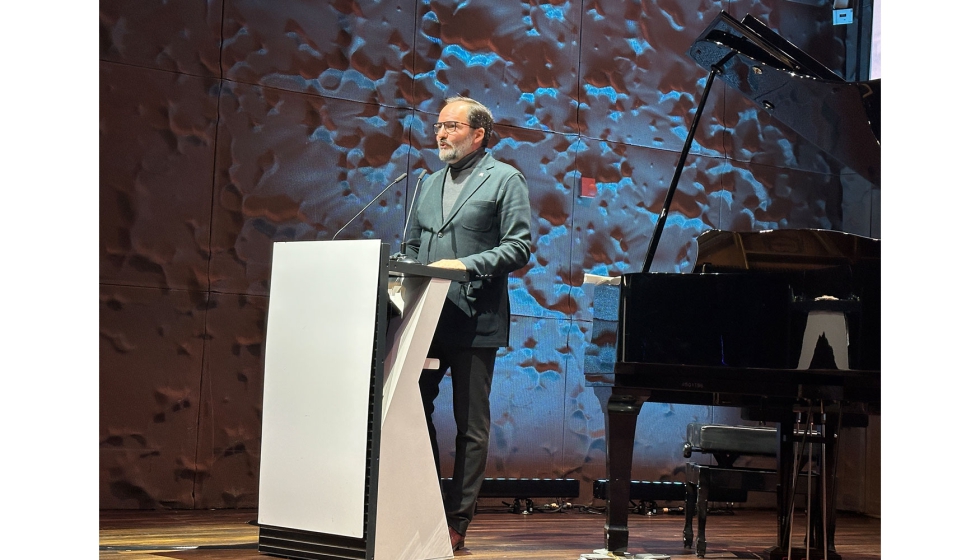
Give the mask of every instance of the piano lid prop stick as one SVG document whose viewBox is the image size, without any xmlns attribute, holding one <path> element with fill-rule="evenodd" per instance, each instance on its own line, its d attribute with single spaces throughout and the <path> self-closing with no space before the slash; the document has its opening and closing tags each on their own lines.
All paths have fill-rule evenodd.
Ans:
<svg viewBox="0 0 980 560">
<path fill-rule="evenodd" d="M 650 272 L 651 265 L 662 234 L 672 198 L 677 186 L 688 154 L 692 145 L 693 139 L 714 79 L 724 65 L 734 54 L 734 50 L 711 69 L 698 107 L 681 153 L 679 161 L 674 173 L 671 184 L 667 192 L 663 208 L 656 224 L 654 234 L 650 242 L 642 270 L 646 273 Z"/>
</svg>

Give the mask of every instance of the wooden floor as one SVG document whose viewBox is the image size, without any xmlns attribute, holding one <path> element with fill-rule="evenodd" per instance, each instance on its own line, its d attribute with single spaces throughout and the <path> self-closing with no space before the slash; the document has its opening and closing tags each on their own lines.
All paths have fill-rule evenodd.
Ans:
<svg viewBox="0 0 980 560">
<path fill-rule="evenodd" d="M 270 560 L 276 557 L 257 553 L 258 528 L 256 510 L 170 511 L 100 511 L 99 558 L 119 560 L 147 559 L 212 560 L 223 559 Z M 526 559 L 548 560 L 579 560 L 582 556 L 602 552 L 604 515 L 577 508 L 561 512 L 538 512 L 528 515 L 513 513 L 504 508 L 499 511 L 479 511 L 466 534 L 466 547 L 455 555 L 470 560 Z M 721 512 L 709 516 L 707 523 L 707 558 L 761 558 L 764 551 L 775 543 L 775 512 L 767 510 L 737 509 L 732 513 Z M 630 553 L 639 559 L 643 554 L 666 555 L 673 559 L 696 559 L 693 551 L 682 547 L 683 514 L 659 513 L 655 515 L 630 514 Z M 881 519 L 841 512 L 838 521 L 837 550 L 844 560 L 881 560 Z M 801 515 L 797 527 L 804 522 Z"/>
</svg>

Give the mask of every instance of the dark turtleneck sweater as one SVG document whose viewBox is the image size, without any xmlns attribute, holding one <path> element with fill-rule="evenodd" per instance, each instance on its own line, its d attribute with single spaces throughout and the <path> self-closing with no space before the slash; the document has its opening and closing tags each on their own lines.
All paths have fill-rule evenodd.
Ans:
<svg viewBox="0 0 980 560">
<path fill-rule="evenodd" d="M 448 164 L 448 172 L 445 179 L 443 191 L 443 217 L 448 216 L 459 195 L 464 187 L 478 161 L 482 158 L 486 151 L 485 147 L 481 147 L 457 161 L 458 162 Z"/>
</svg>

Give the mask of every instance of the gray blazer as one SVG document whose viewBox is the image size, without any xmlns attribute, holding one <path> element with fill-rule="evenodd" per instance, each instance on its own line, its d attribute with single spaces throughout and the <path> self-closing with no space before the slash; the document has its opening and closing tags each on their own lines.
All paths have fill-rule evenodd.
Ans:
<svg viewBox="0 0 980 560">
<path fill-rule="evenodd" d="M 452 282 L 435 337 L 448 346 L 497 347 L 509 345 L 510 308 L 507 285 L 507 274 L 526 265 L 530 257 L 530 209 L 528 187 L 524 176 L 512 166 L 496 160 L 486 152 L 475 165 L 471 176 L 447 217 L 443 219 L 442 193 L 448 167 L 432 174 L 422 183 L 409 220 L 406 253 L 425 265 L 443 259 L 457 259 L 464 263 L 471 279 L 465 283 Z"/>
</svg>

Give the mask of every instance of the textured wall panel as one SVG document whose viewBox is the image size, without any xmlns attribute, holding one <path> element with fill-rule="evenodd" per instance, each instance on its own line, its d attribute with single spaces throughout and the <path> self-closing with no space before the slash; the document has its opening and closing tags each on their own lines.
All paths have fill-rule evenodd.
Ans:
<svg viewBox="0 0 980 560">
<path fill-rule="evenodd" d="M 531 228 L 532 248 L 531 260 L 524 268 L 510 275 L 512 313 L 533 317 L 564 317 L 569 314 L 568 283 L 570 260 L 571 196 L 575 156 L 573 147 L 575 136 L 502 126 L 500 130 L 501 139 L 493 148 L 494 156 L 513 165 L 522 171 L 528 182 L 532 216 Z"/>
<path fill-rule="evenodd" d="M 207 289 L 208 247 L 215 130 L 217 114 L 217 80 L 101 62 L 100 67 L 100 279 L 104 282 L 189 289 Z"/>
<path fill-rule="evenodd" d="M 594 140 L 582 140 L 578 166 L 583 177 L 595 179 L 598 191 L 594 198 L 580 197 L 576 199 L 574 210 L 572 295 L 577 318 L 591 318 L 590 302 L 583 299 L 582 284 L 585 273 L 612 276 L 641 271 L 679 156 L 673 152 Z M 727 166 L 725 160 L 690 155 L 686 161 L 651 269 L 656 272 L 690 272 L 696 257 L 695 236 L 708 229 L 718 227 L 720 206 L 718 200 L 727 200 L 730 180 L 723 171 Z"/>
<path fill-rule="evenodd" d="M 404 110 L 306 95 L 274 89 L 232 83 L 222 89 L 218 141 L 211 279 L 217 291 L 268 295 L 272 242 L 286 240 L 330 239 L 395 177 L 408 169 L 407 148 L 402 140 Z M 404 225 L 404 183 L 391 190 L 337 238 L 368 237 L 396 243 Z"/>
<path fill-rule="evenodd" d="M 116 62 L 198 76 L 219 77 L 220 26 L 222 7 L 222 0 L 143 0 L 136 2 L 124 0 L 100 0 L 100 60 Z"/>
<path fill-rule="evenodd" d="M 514 326 L 511 345 L 499 353 L 492 400 L 494 428 L 488 477 L 579 477 L 583 502 L 591 500 L 591 481 L 604 477 L 605 437 L 600 403 L 582 375 L 584 348 L 591 335 L 591 300 L 584 273 L 615 275 L 639 271 L 707 76 L 686 53 L 694 40 L 723 8 L 738 19 L 750 12 L 835 71 L 848 53 L 843 30 L 830 25 L 830 5 L 822 2 L 670 0 L 470 1 L 218 1 L 100 2 L 100 218 L 101 343 L 100 505 L 104 507 L 254 507 L 256 501 L 264 334 L 272 242 L 331 238 L 350 220 L 338 238 L 379 238 L 397 248 L 420 172 L 441 170 L 431 128 L 445 97 L 468 93 L 489 105 L 498 123 L 491 148 L 498 159 L 516 165 L 528 178 L 533 216 L 531 263 L 509 277 Z M 836 228 L 872 236 L 879 231 L 880 191 L 839 171 L 837 163 L 717 80 L 678 186 L 652 270 L 688 272 L 696 258 L 695 236 L 707 229 Z M 679 481 L 684 428 L 690 420 L 738 422 L 737 410 L 648 404 L 639 418 L 634 478 Z M 445 474 L 451 465 L 452 425 L 447 378 L 436 415 Z M 355 218 L 356 214 L 402 171 L 411 174 Z M 596 197 L 580 198 L 582 178 L 596 180 Z"/>
<path fill-rule="evenodd" d="M 516 317 L 513 322 L 511 336 L 512 346 L 499 353 L 493 381 L 491 408 L 492 418 L 490 457 L 487 472 L 487 477 L 558 477 L 562 470 L 563 402 L 566 388 L 565 367 L 568 348 L 563 321 L 550 318 Z"/>
<path fill-rule="evenodd" d="M 556 477 L 562 469 L 563 423 L 563 401 L 566 388 L 564 372 L 567 350 L 567 340 L 563 321 L 514 316 L 511 322 L 511 345 L 498 351 L 491 391 L 491 433 L 487 477 Z M 441 383 L 433 417 L 437 432 L 441 463 L 441 476 L 448 477 L 452 474 L 456 429 L 452 414 L 452 384 L 448 373 Z"/>
<path fill-rule="evenodd" d="M 103 285 L 100 290 L 100 380 L 100 422 L 99 437 L 100 459 L 100 507 L 107 508 L 194 507 L 193 484 L 197 470 L 196 453 L 206 299 L 204 293 Z"/>
<path fill-rule="evenodd" d="M 584 351 L 592 336 L 592 320 L 576 320 L 564 324 L 563 329 L 567 337 L 566 371 L 565 375 L 564 430 L 562 454 L 563 477 L 580 480 L 580 501 L 587 503 L 592 494 L 592 482 L 606 478 L 605 459 L 605 429 L 603 413 L 594 388 L 587 384 L 583 373 Z"/>
<path fill-rule="evenodd" d="M 581 101 L 580 115 L 583 135 L 613 142 L 660 148 L 679 152 L 684 143 L 694 110 L 701 99 L 697 84 L 704 74 L 686 52 L 705 26 L 721 9 L 717 2 L 643 2 L 636 0 L 586 0 L 583 19 Z M 719 142 L 705 144 L 706 154 L 717 155 L 721 149 Z M 692 150 L 702 154 L 701 138 Z"/>
<path fill-rule="evenodd" d="M 207 318 L 206 364 L 201 385 L 201 417 L 198 442 L 198 466 L 195 488 L 195 508 L 253 508 L 258 506 L 258 483 L 263 385 L 263 358 L 268 298 L 242 295 L 213 294 Z"/>
<path fill-rule="evenodd" d="M 415 0 L 336 2 L 230 0 L 226 3 L 222 65 L 226 77 L 232 81 L 310 93 L 362 102 L 405 107 L 411 103 Z"/>
<path fill-rule="evenodd" d="M 485 0 L 458 2 L 454 0 L 423 1 L 419 23 L 416 70 L 417 78 L 415 99 L 421 111 L 438 113 L 441 99 L 459 94 L 476 98 L 489 107 L 494 114 L 497 122 L 526 128 L 568 132 L 577 132 L 576 112 L 578 99 L 579 34 L 580 2 L 540 2 Z"/>
</svg>

